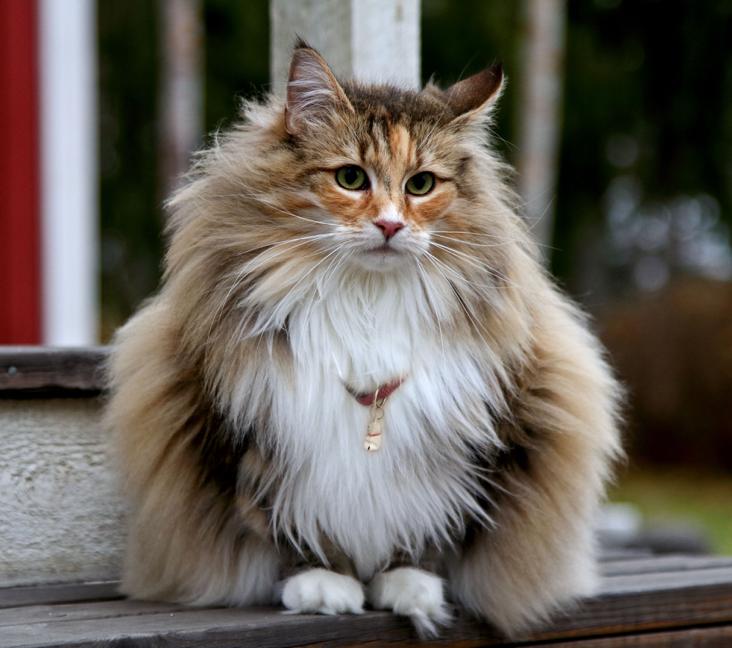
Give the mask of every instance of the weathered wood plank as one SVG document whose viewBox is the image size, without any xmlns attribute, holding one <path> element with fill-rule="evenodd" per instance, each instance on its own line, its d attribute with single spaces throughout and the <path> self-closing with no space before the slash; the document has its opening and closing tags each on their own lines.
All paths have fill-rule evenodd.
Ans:
<svg viewBox="0 0 732 648">
<path fill-rule="evenodd" d="M 101 403 L 99 398 L 64 398 L 60 399 L 20 400 L 0 399 L 0 586 L 15 586 L 39 583 L 110 580 L 118 577 L 122 543 L 121 525 L 122 504 L 116 490 L 106 450 L 106 443 L 99 421 Z"/>
<path fill-rule="evenodd" d="M 625 635 L 621 636 L 582 640 L 580 645 L 578 641 L 522 644 L 522 648 L 529 648 L 551 646 L 551 648 L 601 648 L 688 648 L 692 647 L 705 648 L 729 648 L 732 644 L 732 627 L 727 625 L 722 627 L 706 627 L 676 630 L 665 632 L 657 632 L 635 635 Z"/>
<path fill-rule="evenodd" d="M 60 583 L 37 585 L 0 588 L 0 618 L 4 608 L 15 608 L 25 606 L 36 606 L 75 602 L 121 599 L 122 595 L 118 593 L 119 582 L 115 580 L 108 581 L 71 583 Z"/>
<path fill-rule="evenodd" d="M 0 398 L 13 398 L 35 396 L 86 396 L 100 393 L 104 387 L 104 375 L 103 366 L 108 354 L 107 347 L 66 348 L 8 346 L 0 348 Z"/>
<path fill-rule="evenodd" d="M 653 553 L 650 549 L 628 548 L 621 548 L 616 547 L 612 548 L 604 548 L 599 557 L 600 562 L 607 562 L 621 560 L 632 560 L 642 558 L 648 558 L 653 557 Z"/>
<path fill-rule="evenodd" d="M 376 645 L 406 645 L 415 638 L 408 623 L 389 614 L 373 612 L 357 617 L 333 617 L 286 615 L 275 609 L 186 609 L 164 604 L 122 601 L 28 607 L 2 611 L 0 615 L 2 645 L 16 647 L 117 645 L 136 646 L 255 646 L 352 645 L 372 642 Z M 546 642 L 584 638 L 612 636 L 625 641 L 630 633 L 656 633 L 702 625 L 732 624 L 732 566 L 605 578 L 600 594 L 570 613 L 558 616 L 550 627 L 521 638 L 525 642 Z M 490 629 L 461 618 L 446 635 L 456 646 L 498 645 L 501 641 Z M 608 646 L 634 644 L 615 643 Z"/>
<path fill-rule="evenodd" d="M 691 570 L 712 569 L 722 567 L 732 567 L 732 557 L 726 556 L 701 556 L 667 555 L 649 558 L 641 558 L 629 560 L 619 560 L 602 563 L 600 569 L 604 576 L 632 575 L 646 573 L 674 572 Z"/>
<path fill-rule="evenodd" d="M 50 607 L 55 604 L 89 601 L 99 602 L 120 600 L 124 597 L 118 592 L 119 581 L 110 580 L 106 581 L 44 584 L 38 585 L 0 588 L 0 626 L 3 618 L 2 609 L 26 606 Z M 627 578 L 621 581 L 616 580 L 619 576 L 631 577 L 630 582 L 636 582 L 639 575 L 695 571 L 710 569 L 732 568 L 732 557 L 722 556 L 708 556 L 704 557 L 679 555 L 627 561 L 612 562 L 601 566 L 604 576 L 603 589 L 605 593 L 628 582 Z M 693 582 L 698 582 L 699 574 L 692 574 Z M 659 582 L 654 578 L 651 582 L 654 586 Z M 123 608 L 127 607 L 131 602 L 122 603 Z M 674 577 L 669 577 L 673 581 L 680 580 Z M 95 608 L 101 610 L 105 608 Z"/>
<path fill-rule="evenodd" d="M 2 627 L 2 645 L 6 648 L 38 648 L 42 646 L 73 646 L 77 648 L 121 644 L 144 648 L 163 645 L 170 647 L 184 646 L 192 648 L 240 648 L 255 647 L 260 648 L 316 645 L 323 646 L 351 645 L 371 641 L 386 643 L 407 641 L 415 638 L 409 622 L 384 612 L 373 612 L 358 616 L 320 616 L 286 615 L 274 610 L 257 610 L 216 609 L 212 610 L 192 610 L 135 616 L 132 620 L 128 617 L 95 618 L 84 621 L 70 621 L 56 620 L 45 623 L 20 624 Z M 465 636 L 461 625 L 450 630 L 450 639 L 473 640 L 472 645 L 488 645 L 496 638 L 488 631 L 482 631 L 480 636 Z"/>
<path fill-rule="evenodd" d="M 622 574 L 605 577 L 602 582 L 601 595 L 625 595 L 636 593 L 681 590 L 693 587 L 722 584 L 720 585 L 732 585 L 732 565 L 728 565 L 722 567 L 696 570 L 694 569 L 669 572 L 663 571 L 656 573 L 650 572 L 635 574 Z"/>
<path fill-rule="evenodd" d="M 28 625 L 53 621 L 73 622 L 121 617 L 137 617 L 137 616 L 189 611 L 194 609 L 171 603 L 140 601 L 125 599 L 118 595 L 116 599 L 101 601 L 88 600 L 84 602 L 48 604 L 4 609 L 0 610 L 0 637 L 4 628 L 22 623 Z M 211 607 L 206 609 L 210 610 L 226 608 Z"/>
</svg>

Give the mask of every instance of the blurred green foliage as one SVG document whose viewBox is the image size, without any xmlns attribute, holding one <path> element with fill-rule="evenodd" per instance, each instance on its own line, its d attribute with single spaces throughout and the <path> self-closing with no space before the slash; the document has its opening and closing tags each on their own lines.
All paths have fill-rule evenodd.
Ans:
<svg viewBox="0 0 732 648">
<path fill-rule="evenodd" d="M 158 281 L 162 247 L 160 235 L 161 221 L 159 186 L 156 167 L 158 84 L 158 14 L 155 3 L 144 0 L 127 0 L 123 2 L 100 2 L 98 8 L 100 109 L 100 197 L 102 248 L 102 328 L 105 339 L 114 327 L 123 321 L 144 297 L 154 289 Z"/>
<path fill-rule="evenodd" d="M 518 38 L 520 31 L 520 2 L 505 0 L 487 2 L 480 0 L 462 0 L 456 3 L 445 0 L 422 0 L 422 75 L 425 82 L 432 77 L 442 88 L 479 71 L 492 63 L 501 62 L 507 79 L 506 90 L 502 98 L 495 129 L 495 143 L 504 154 L 511 158 L 516 148 L 511 144 L 515 139 L 518 96 L 519 55 Z"/>
<path fill-rule="evenodd" d="M 613 501 L 631 503 L 640 511 L 647 526 L 688 524 L 693 528 L 701 529 L 710 542 L 714 553 L 732 555 L 732 516 L 729 511 L 732 500 L 732 477 L 728 474 L 709 472 L 693 472 L 689 470 L 659 470 L 646 466 L 641 469 L 637 467 L 622 476 L 620 483 L 611 490 L 610 497 Z"/>
<path fill-rule="evenodd" d="M 562 277 L 570 277 L 589 229 L 597 228 L 602 214 L 599 204 L 612 178 L 620 174 L 631 174 L 641 183 L 645 202 L 661 201 L 680 194 L 709 194 L 718 201 L 723 218 L 732 219 L 732 24 L 732 2 L 728 0 L 689 2 L 682 0 L 569 0 L 564 95 L 564 110 L 556 220 L 554 268 Z M 613 162 L 611 146 L 619 140 L 638 152 Z"/>
<path fill-rule="evenodd" d="M 269 0 L 249 0 L 245 2 L 233 2 L 229 0 L 206 0 L 204 4 L 204 15 L 206 35 L 205 54 L 205 128 L 207 133 L 224 126 L 237 116 L 240 98 L 261 95 L 269 88 Z"/>
</svg>

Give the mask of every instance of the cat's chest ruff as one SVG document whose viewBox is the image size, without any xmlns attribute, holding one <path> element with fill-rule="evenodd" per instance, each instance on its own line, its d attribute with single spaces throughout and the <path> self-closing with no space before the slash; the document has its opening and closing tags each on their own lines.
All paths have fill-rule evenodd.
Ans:
<svg viewBox="0 0 732 648">
<path fill-rule="evenodd" d="M 363 286 L 331 294 L 325 299 L 317 299 L 312 303 L 305 303 L 290 315 L 288 329 L 291 347 L 296 364 L 331 373 L 350 388 L 359 392 L 368 392 L 407 374 L 434 350 L 431 343 L 434 324 L 424 319 L 419 297 L 409 293 L 401 282 L 385 282 L 367 289 Z"/>
<path fill-rule="evenodd" d="M 469 345 L 440 339 L 440 334 L 411 317 L 409 303 L 372 303 L 370 309 L 359 310 L 355 303 L 310 305 L 306 312 L 291 316 L 289 329 L 295 368 L 287 377 L 276 378 L 272 416 L 285 475 L 275 505 L 277 517 L 293 536 L 317 549 L 322 532 L 350 556 L 363 576 L 385 562 L 396 551 L 418 554 L 427 544 L 439 544 L 450 538 L 469 512 L 479 516 L 480 485 L 472 466 L 471 449 L 495 438 L 486 409 L 488 388 L 481 362 Z M 363 444 L 369 426 L 371 407 L 360 403 L 351 392 L 365 393 L 396 380 L 403 381 L 383 403 L 383 436 L 379 452 L 368 452 Z"/>
</svg>

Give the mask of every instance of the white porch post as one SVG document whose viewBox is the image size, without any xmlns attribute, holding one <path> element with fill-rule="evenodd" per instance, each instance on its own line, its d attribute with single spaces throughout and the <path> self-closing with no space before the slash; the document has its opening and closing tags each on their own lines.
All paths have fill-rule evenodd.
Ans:
<svg viewBox="0 0 732 648">
<path fill-rule="evenodd" d="M 403 86 L 417 88 L 420 83 L 420 0 L 271 0 L 271 77 L 275 91 L 282 92 L 287 78 L 289 62 L 296 36 L 300 36 L 321 52 L 338 76 L 355 78 L 366 81 L 392 82 Z"/>
<path fill-rule="evenodd" d="M 159 156 L 160 171 L 166 198 L 180 183 L 182 174 L 188 169 L 191 155 L 201 144 L 203 132 L 203 9 L 201 0 L 163 0 L 160 6 L 162 27 L 162 55 L 160 115 L 161 142 Z"/>
<path fill-rule="evenodd" d="M 539 243 L 547 246 L 551 243 L 554 221 L 554 197 L 556 183 L 559 147 L 566 4 L 565 0 L 524 0 L 524 31 L 521 84 L 521 97 L 518 170 L 519 174 L 519 191 L 526 204 L 525 213 Z"/>
<path fill-rule="evenodd" d="M 95 2 L 91 0 L 41 0 L 39 4 L 41 163 L 41 186 L 43 343 L 50 345 L 93 345 L 98 340 L 98 245 L 96 89 L 96 49 Z"/>
</svg>

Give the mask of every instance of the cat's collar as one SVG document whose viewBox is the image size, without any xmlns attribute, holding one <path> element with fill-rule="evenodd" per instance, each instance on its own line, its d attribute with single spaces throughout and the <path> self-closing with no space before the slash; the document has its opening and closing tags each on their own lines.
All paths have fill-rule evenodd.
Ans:
<svg viewBox="0 0 732 648">
<path fill-rule="evenodd" d="M 404 377 L 400 377 L 390 382 L 380 385 L 373 391 L 367 392 L 358 392 L 347 384 L 345 386 L 346 390 L 355 398 L 358 403 L 366 407 L 371 407 L 377 400 L 383 402 L 395 391 L 399 388 L 404 381 Z"/>
</svg>

